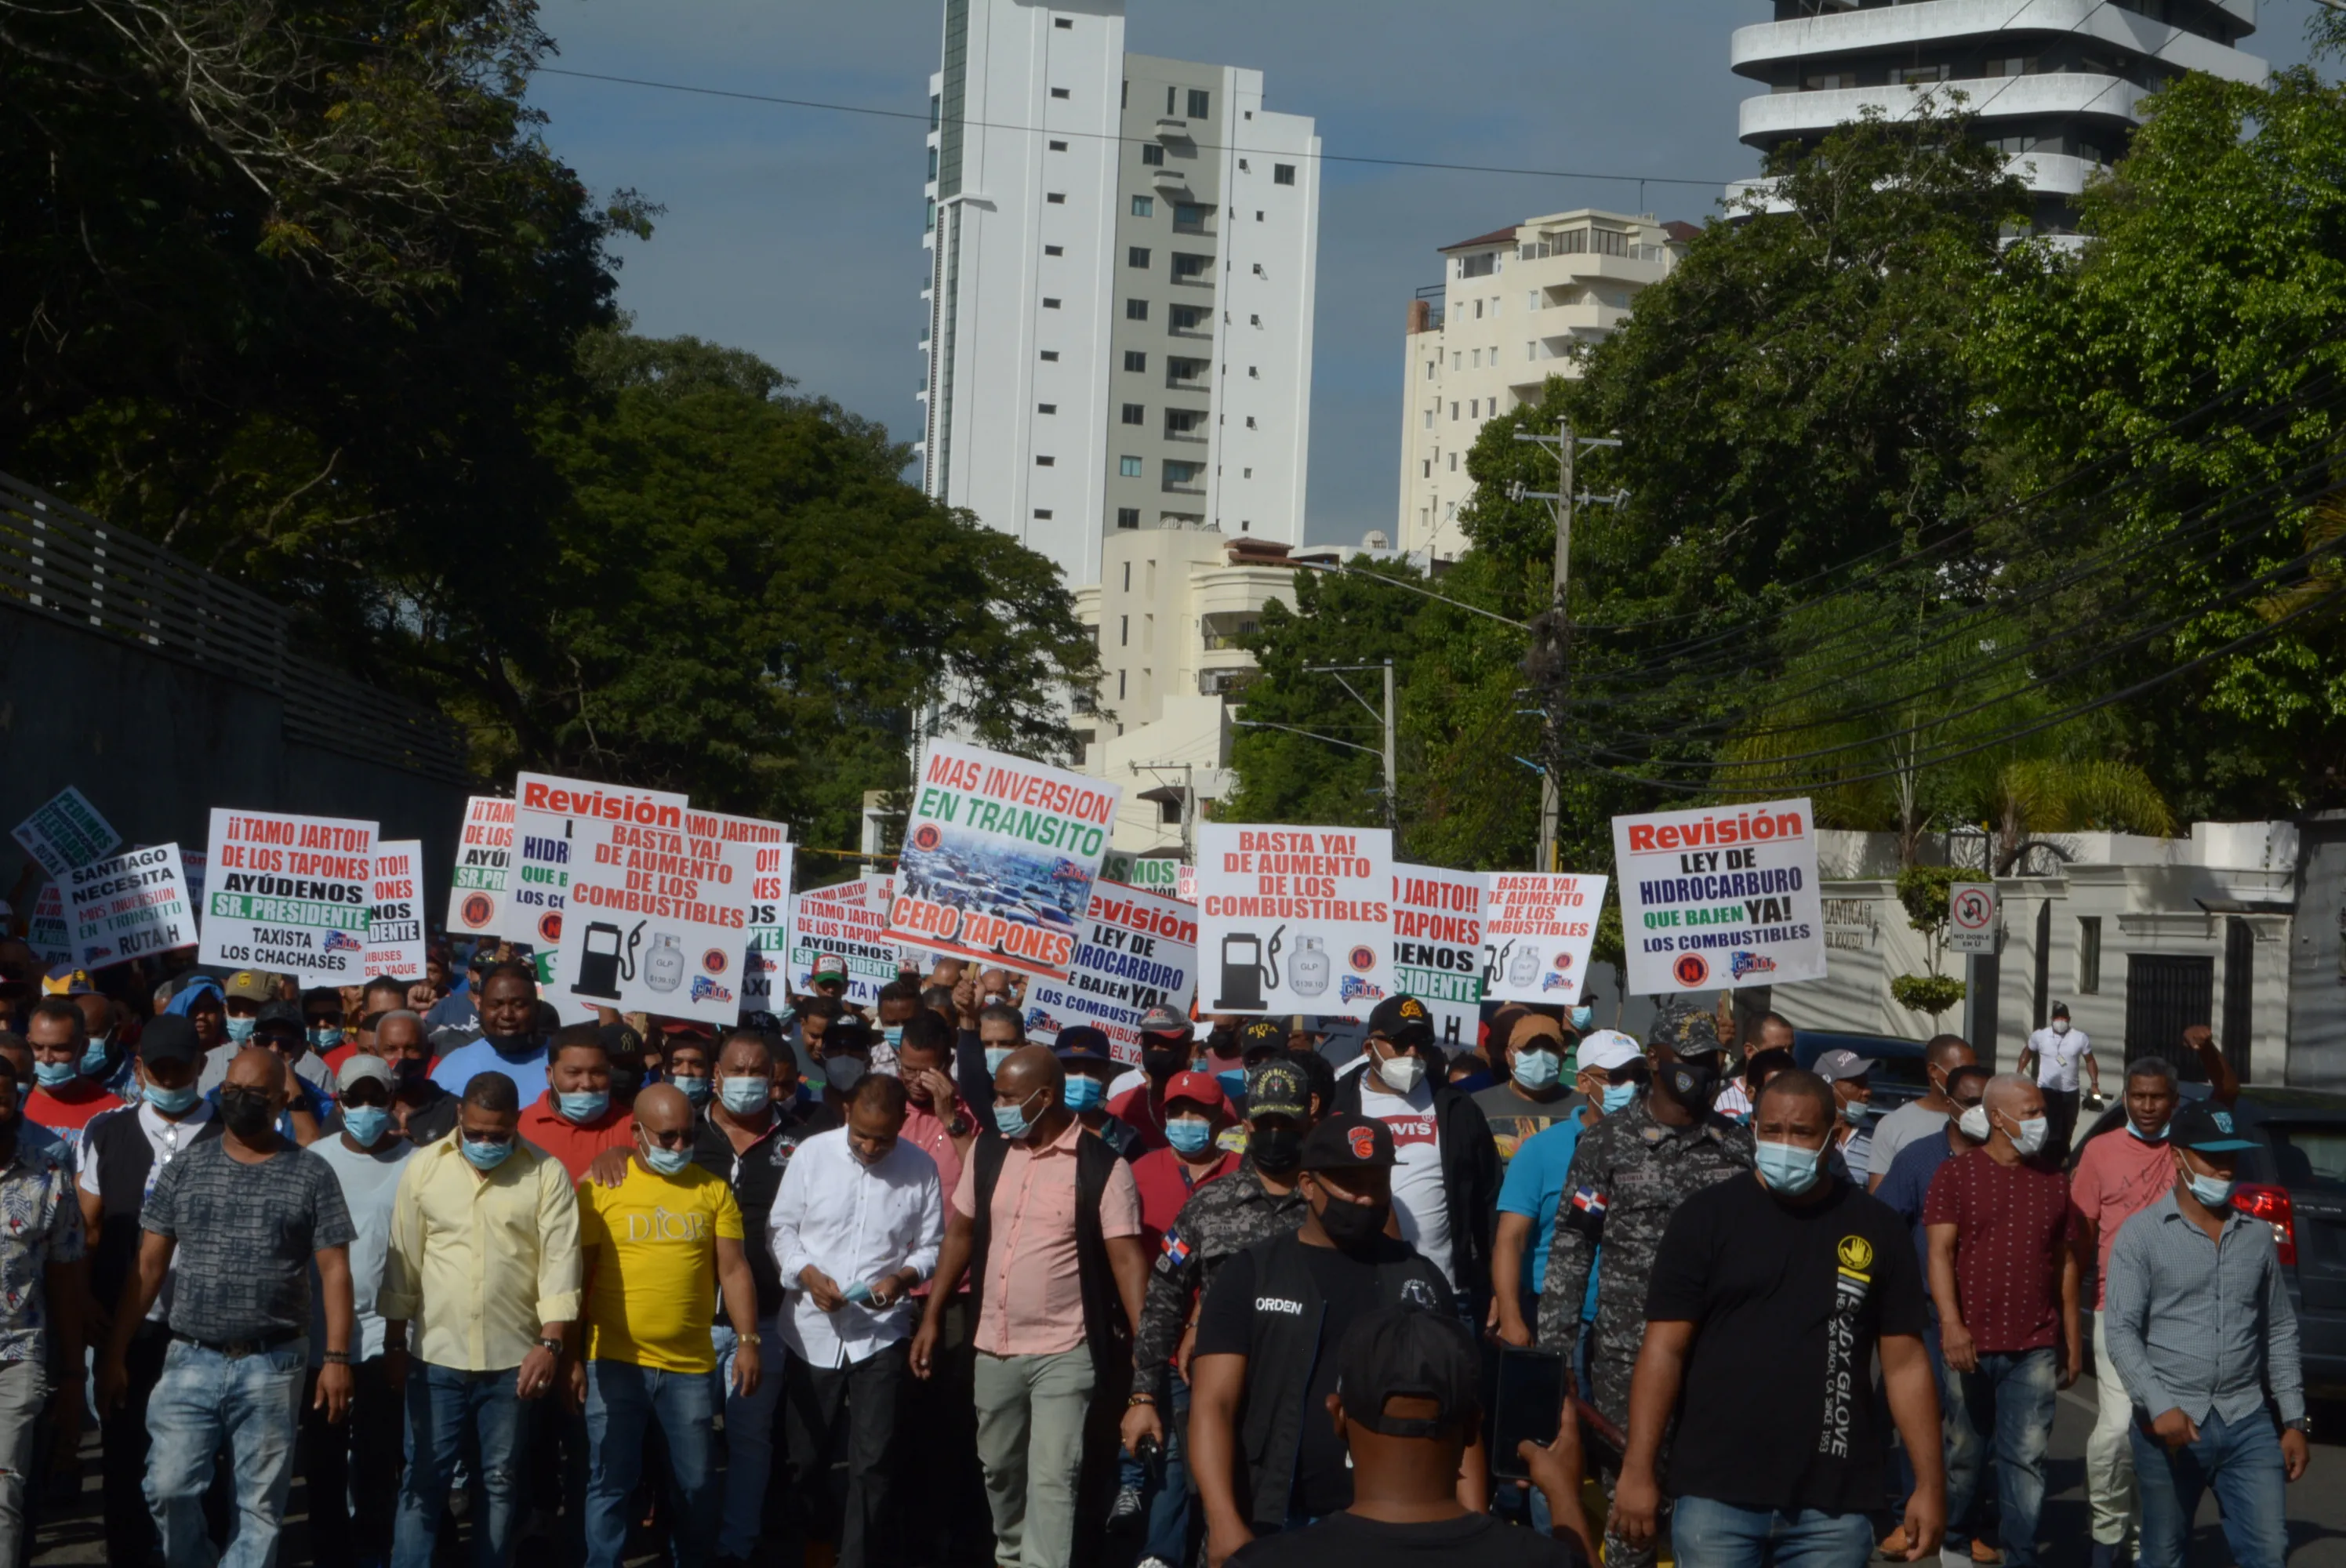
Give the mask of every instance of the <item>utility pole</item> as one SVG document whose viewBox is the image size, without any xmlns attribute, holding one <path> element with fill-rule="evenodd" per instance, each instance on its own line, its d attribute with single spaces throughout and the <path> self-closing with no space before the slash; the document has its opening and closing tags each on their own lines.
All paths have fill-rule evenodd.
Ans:
<svg viewBox="0 0 2346 1568">
<path fill-rule="evenodd" d="M 1380 666 L 1366 665 L 1336 667 L 1304 666 L 1306 673 L 1330 673 L 1355 702 L 1381 723 L 1382 733 L 1382 778 L 1387 829 L 1398 832 L 1394 682 L 1392 658 L 1386 657 Z M 1382 710 L 1369 704 L 1343 677 L 1347 674 L 1381 669 L 1383 677 L 1383 701 Z M 1352 743 L 1335 741 L 1341 746 Z M 1370 749 L 1355 746 L 1354 749 Z"/>
<path fill-rule="evenodd" d="M 1382 662 L 1383 693 L 1382 769 L 1389 830 L 1397 830 L 1396 730 L 1393 661 L 1387 657 Z"/>
<path fill-rule="evenodd" d="M 1194 852 L 1197 798 L 1193 779 L 1195 764 L 1189 761 L 1173 762 L 1132 763 L 1127 766 L 1134 771 L 1168 772 L 1177 768 L 1183 773 L 1181 830 L 1182 864 L 1195 864 Z"/>
<path fill-rule="evenodd" d="M 1576 437 L 1567 416 L 1559 421 L 1558 433 L 1553 437 L 1520 431 L 1514 439 L 1547 447 L 1557 459 L 1560 484 L 1556 492 L 1532 492 L 1518 482 L 1509 487 L 1510 500 L 1538 499 L 1547 501 L 1556 526 L 1552 578 L 1559 661 L 1564 678 L 1552 711 L 1547 714 L 1548 746 L 1542 773 L 1542 800 L 1536 865 L 1543 871 L 1557 871 L 1560 791 L 1556 770 L 1569 691 L 1570 670 L 1568 588 L 1571 538 L 1576 504 L 1581 501 L 1617 505 L 1624 497 L 1619 494 L 1607 497 L 1582 496 L 1576 493 L 1576 455 L 1579 446 L 1620 447 L 1618 438 Z"/>
</svg>

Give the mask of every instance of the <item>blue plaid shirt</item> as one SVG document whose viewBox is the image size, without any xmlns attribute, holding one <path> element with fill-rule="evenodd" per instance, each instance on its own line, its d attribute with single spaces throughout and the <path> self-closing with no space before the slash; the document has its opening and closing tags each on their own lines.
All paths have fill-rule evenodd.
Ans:
<svg viewBox="0 0 2346 1568">
<path fill-rule="evenodd" d="M 0 1171 L 0 1362 L 45 1362 L 47 1357 L 49 1308 L 46 1287 L 46 1267 L 79 1261 L 85 1255 L 85 1237 L 71 1156 L 59 1142 L 37 1143 L 20 1136 L 11 1158 Z"/>
</svg>

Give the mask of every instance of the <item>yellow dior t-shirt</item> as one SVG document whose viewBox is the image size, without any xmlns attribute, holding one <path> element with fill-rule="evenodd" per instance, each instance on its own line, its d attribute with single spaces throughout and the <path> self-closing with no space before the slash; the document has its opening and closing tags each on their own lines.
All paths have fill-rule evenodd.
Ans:
<svg viewBox="0 0 2346 1568">
<path fill-rule="evenodd" d="M 588 1181 L 579 1184 L 581 1255 L 590 1280 L 586 1308 L 586 1357 L 676 1371 L 714 1371 L 715 1364 L 709 1331 L 716 1302 L 716 1239 L 743 1239 L 743 1217 L 726 1181 L 695 1164 L 672 1177 L 657 1176 L 631 1159 L 626 1179 L 613 1189 Z"/>
</svg>

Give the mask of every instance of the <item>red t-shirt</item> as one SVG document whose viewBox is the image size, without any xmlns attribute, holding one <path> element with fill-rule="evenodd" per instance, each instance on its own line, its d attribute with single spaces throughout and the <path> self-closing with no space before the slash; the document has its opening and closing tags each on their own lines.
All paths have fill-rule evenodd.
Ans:
<svg viewBox="0 0 2346 1568">
<path fill-rule="evenodd" d="M 2168 1142 L 2146 1143 L 2123 1126 L 2091 1139 L 2084 1147 L 2070 1183 L 2070 1198 L 2075 1212 L 2097 1225 L 2097 1267 L 2093 1307 L 2098 1311 L 2103 1305 L 2103 1287 L 2114 1242 L 2123 1224 L 2173 1186 L 2176 1176 Z"/>
<path fill-rule="evenodd" d="M 21 1112 L 26 1121 L 62 1135 L 82 1132 L 96 1116 L 122 1106 L 124 1102 L 112 1094 L 90 1085 L 95 1092 L 80 1093 L 63 1098 L 36 1084 L 25 1097 Z"/>
<path fill-rule="evenodd" d="M 323 1054 L 321 1060 L 324 1065 L 338 1078 L 342 1064 L 359 1050 L 354 1042 L 338 1046 Z"/>
<path fill-rule="evenodd" d="M 1107 1101 L 1107 1112 L 1135 1132 L 1137 1148 L 1151 1152 L 1168 1150 L 1169 1146 L 1162 1131 L 1162 1111 L 1149 1100 L 1151 1085 L 1144 1084 Z"/>
<path fill-rule="evenodd" d="M 1146 1154 L 1131 1164 L 1140 1202 L 1144 1237 L 1152 1262 L 1165 1235 L 1195 1189 L 1236 1169 L 1241 1156 L 1229 1152 L 1199 1172 L 1184 1162 L 1169 1146 Z"/>
<path fill-rule="evenodd" d="M 562 1165 L 574 1182 L 584 1180 L 595 1156 L 609 1147 L 628 1147 L 632 1143 L 633 1115 L 626 1109 L 614 1102 L 600 1118 L 586 1124 L 574 1124 L 560 1116 L 554 1105 L 551 1090 L 521 1112 L 516 1135 Z"/>
<path fill-rule="evenodd" d="M 2026 1164 L 2002 1165 L 1984 1148 L 1973 1148 L 1946 1161 L 1933 1178 L 1923 1205 L 1925 1227 L 1950 1224 L 1957 1227 L 1954 1269 L 1961 1317 L 1981 1353 L 2014 1353 L 2056 1345 L 2060 1330 L 2060 1277 L 2074 1226 L 2066 1184 L 2059 1171 Z"/>
</svg>

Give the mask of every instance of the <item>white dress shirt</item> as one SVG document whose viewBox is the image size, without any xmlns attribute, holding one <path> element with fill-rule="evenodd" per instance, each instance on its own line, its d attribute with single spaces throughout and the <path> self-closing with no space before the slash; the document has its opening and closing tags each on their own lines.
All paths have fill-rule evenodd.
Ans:
<svg viewBox="0 0 2346 1568">
<path fill-rule="evenodd" d="M 852 1153 L 847 1130 L 840 1127 L 808 1138 L 790 1161 L 770 1216 L 770 1241 L 787 1294 L 780 1328 L 785 1345 L 811 1366 L 835 1368 L 862 1359 L 913 1334 L 916 1304 L 902 1298 L 885 1310 L 850 1301 L 833 1312 L 822 1311 L 798 1281 L 803 1269 L 811 1264 L 845 1290 L 858 1282 L 871 1283 L 908 1268 L 926 1281 L 935 1270 L 944 1232 L 944 1196 L 935 1164 L 926 1152 L 901 1139 L 878 1163 L 867 1166 Z"/>
</svg>

